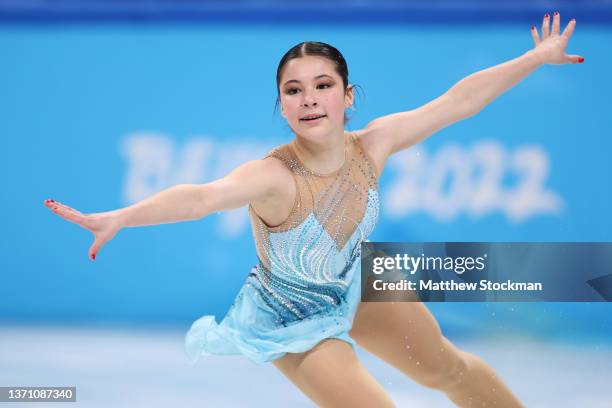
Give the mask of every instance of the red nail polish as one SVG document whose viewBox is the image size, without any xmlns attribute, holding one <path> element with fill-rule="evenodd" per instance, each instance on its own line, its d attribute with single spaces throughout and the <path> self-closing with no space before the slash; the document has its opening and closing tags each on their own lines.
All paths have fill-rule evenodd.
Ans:
<svg viewBox="0 0 612 408">
<path fill-rule="evenodd" d="M 583 57 L 579 57 L 578 60 L 579 64 L 580 63 L 584 62 L 584 58 Z"/>
<path fill-rule="evenodd" d="M 549 13 L 546 13 L 544 17 L 547 18 L 549 17 Z"/>
<path fill-rule="evenodd" d="M 51 202 L 55 202 L 55 201 L 51 199 L 52 200 L 48 200 Z"/>
<path fill-rule="evenodd" d="M 535 28 L 535 26 L 531 26 L 531 30 L 534 30 Z"/>
<path fill-rule="evenodd" d="M 92 260 L 95 260 L 96 256 L 95 254 L 92 254 Z"/>
<path fill-rule="evenodd" d="M 554 13 L 555 17 L 556 16 L 559 14 L 556 10 Z"/>
</svg>

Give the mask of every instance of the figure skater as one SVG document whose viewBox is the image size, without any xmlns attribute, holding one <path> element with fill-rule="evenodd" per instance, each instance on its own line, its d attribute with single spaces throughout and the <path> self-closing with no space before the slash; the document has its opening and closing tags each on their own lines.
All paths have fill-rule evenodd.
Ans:
<svg viewBox="0 0 612 408">
<path fill-rule="evenodd" d="M 372 232 L 379 215 L 378 179 L 390 155 L 414 145 L 446 126 L 475 115 L 494 99 L 543 64 L 582 63 L 583 57 L 564 53 L 576 24 L 573 18 L 560 35 L 560 14 L 555 12 L 551 25 L 548 12 L 543 19 L 540 37 L 535 26 L 530 30 L 536 47 L 516 58 L 465 77 L 439 97 L 416 109 L 379 117 L 360 130 L 345 132 L 345 110 L 353 106 L 354 86 L 349 84 L 347 63 L 336 48 L 321 42 L 303 42 L 290 49 L 282 58 L 277 69 L 277 91 L 282 113 L 296 137 L 291 142 L 272 149 L 264 158 L 244 163 L 222 178 L 205 184 L 184 184 L 171 187 L 131 206 L 108 212 L 85 214 L 56 201 L 45 199 L 45 205 L 56 214 L 91 231 L 96 236 L 88 252 L 93 261 L 102 246 L 123 228 L 195 220 L 216 212 L 248 205 L 259 262 L 253 267 L 230 309 L 218 324 L 213 315 L 196 319 L 185 337 L 186 353 L 194 360 L 206 354 L 241 354 L 256 362 L 271 362 L 314 403 L 327 407 L 392 407 L 392 399 L 355 356 L 356 343 L 424 386 L 441 391 L 459 407 L 523 407 L 519 400 L 481 358 L 457 348 L 443 335 L 435 319 L 422 302 L 360 302 L 360 244 Z"/>
</svg>

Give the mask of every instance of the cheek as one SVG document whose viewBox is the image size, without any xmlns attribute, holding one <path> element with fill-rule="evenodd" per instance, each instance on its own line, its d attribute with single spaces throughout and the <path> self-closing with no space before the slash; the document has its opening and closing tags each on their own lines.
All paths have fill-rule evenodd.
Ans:
<svg viewBox="0 0 612 408">
<path fill-rule="evenodd" d="M 342 95 L 331 95 L 326 105 L 328 108 L 328 114 L 337 117 L 344 117 L 344 100 Z"/>
<path fill-rule="evenodd" d="M 299 109 L 299 104 L 292 100 L 284 100 L 282 104 L 281 105 L 288 119 L 289 119 L 293 118 L 291 117 L 298 114 L 297 113 Z"/>
</svg>

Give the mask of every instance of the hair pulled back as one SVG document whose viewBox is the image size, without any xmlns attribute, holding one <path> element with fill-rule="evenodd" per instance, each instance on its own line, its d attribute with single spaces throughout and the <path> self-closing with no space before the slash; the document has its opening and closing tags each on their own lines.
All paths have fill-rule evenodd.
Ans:
<svg viewBox="0 0 612 408">
<path fill-rule="evenodd" d="M 298 44 L 294 46 L 285 53 L 278 64 L 276 76 L 277 95 L 274 113 L 276 111 L 280 102 L 280 83 L 283 70 L 286 64 L 293 59 L 300 58 L 306 56 L 317 56 L 326 58 L 334 64 L 336 73 L 341 77 L 343 84 L 343 88 L 346 94 L 348 87 L 348 81 L 349 73 L 346 61 L 340 51 L 331 45 L 322 42 L 306 41 Z M 348 123 L 349 119 L 345 112 L 344 119 L 344 124 Z"/>
</svg>

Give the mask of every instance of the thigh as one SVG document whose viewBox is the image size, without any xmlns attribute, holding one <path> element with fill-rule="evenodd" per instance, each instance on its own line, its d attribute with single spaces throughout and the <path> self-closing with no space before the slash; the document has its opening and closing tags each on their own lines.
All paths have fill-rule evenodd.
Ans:
<svg viewBox="0 0 612 408">
<path fill-rule="evenodd" d="M 304 353 L 288 353 L 282 357 L 273 361 L 274 365 L 317 405 L 323 407 L 394 407 L 393 403 L 382 387 L 361 364 L 354 352 L 353 348 L 346 342 L 336 339 L 326 339 Z"/>
<path fill-rule="evenodd" d="M 435 388 L 439 388 L 446 384 L 442 384 L 462 374 L 465 369 L 465 363 L 460 351 L 442 335 L 439 325 L 431 313 L 422 302 L 361 302 L 358 307 L 350 334 L 360 346 L 382 359 L 423 385 Z"/>
</svg>

